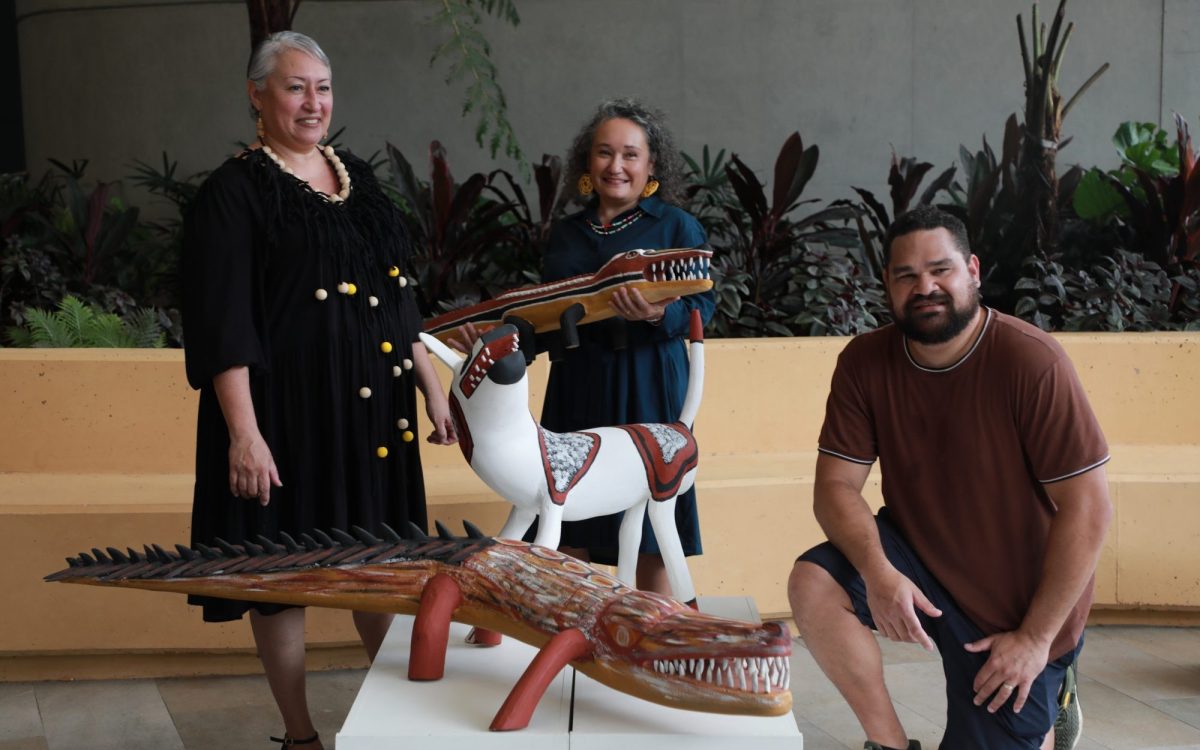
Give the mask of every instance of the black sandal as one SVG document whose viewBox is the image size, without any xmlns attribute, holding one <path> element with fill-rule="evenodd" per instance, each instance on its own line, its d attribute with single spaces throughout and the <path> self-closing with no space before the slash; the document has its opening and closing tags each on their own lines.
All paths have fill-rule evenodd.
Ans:
<svg viewBox="0 0 1200 750">
<path fill-rule="evenodd" d="M 294 739 L 285 733 L 283 738 L 271 736 L 270 741 L 278 743 L 284 746 L 305 745 L 316 743 L 319 739 L 319 733 L 315 733 L 310 737 L 302 739 Z"/>
</svg>

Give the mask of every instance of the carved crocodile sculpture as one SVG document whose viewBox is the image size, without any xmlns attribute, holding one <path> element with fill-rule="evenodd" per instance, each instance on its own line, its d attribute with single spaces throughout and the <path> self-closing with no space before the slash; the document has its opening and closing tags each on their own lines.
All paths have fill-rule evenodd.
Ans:
<svg viewBox="0 0 1200 750">
<path fill-rule="evenodd" d="M 414 527 L 410 540 L 385 527 L 383 540 L 355 527 L 355 536 L 339 531 L 301 535 L 299 543 L 284 533 L 279 544 L 259 536 L 257 542 L 188 548 L 178 544 L 171 553 L 154 544 L 143 552 L 96 549 L 67 560 L 68 567 L 45 578 L 50 581 L 136 588 L 248 600 L 415 615 L 408 678 L 435 681 L 443 676 L 450 620 L 504 633 L 541 649 L 493 719 L 491 730 L 514 730 L 526 727 L 536 705 L 555 675 L 568 663 L 599 682 L 642 699 L 680 708 L 721 713 L 777 715 L 790 711 L 789 669 L 790 639 L 778 623 L 759 625 L 705 615 L 660 595 L 634 590 L 607 574 L 556 551 L 518 541 L 488 538 L 468 523 L 468 538 L 456 538 L 438 523 L 439 536 L 433 539 Z"/>
<path fill-rule="evenodd" d="M 470 321 L 482 332 L 504 322 L 513 323 L 531 346 L 534 339 L 530 334 L 562 329 L 565 348 L 573 348 L 578 342 L 575 326 L 611 318 L 615 314 L 609 303 L 615 291 L 622 286 L 636 289 L 650 302 L 707 291 L 714 285 L 709 275 L 712 253 L 709 249 L 632 250 L 613 257 L 593 274 L 584 274 L 553 282 L 513 289 L 481 303 L 445 313 L 426 322 L 424 331 L 447 344 L 454 329 Z M 526 352 L 528 361 L 533 356 Z"/>
</svg>

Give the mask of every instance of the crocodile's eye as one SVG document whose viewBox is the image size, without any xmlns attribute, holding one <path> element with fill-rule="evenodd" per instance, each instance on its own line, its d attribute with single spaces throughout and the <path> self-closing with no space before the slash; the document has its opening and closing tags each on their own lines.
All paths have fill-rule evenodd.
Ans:
<svg viewBox="0 0 1200 750">
<path fill-rule="evenodd" d="M 636 259 L 640 254 L 636 251 L 628 251 L 625 255 L 625 259 Z"/>
<path fill-rule="evenodd" d="M 623 647 L 628 647 L 630 643 L 630 634 L 627 628 L 621 626 L 616 629 L 615 636 L 615 640 L 617 644 Z"/>
</svg>

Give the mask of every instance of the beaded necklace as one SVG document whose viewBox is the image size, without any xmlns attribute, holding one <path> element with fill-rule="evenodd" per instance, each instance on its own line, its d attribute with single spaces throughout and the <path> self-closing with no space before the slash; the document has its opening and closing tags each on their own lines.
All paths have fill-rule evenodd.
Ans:
<svg viewBox="0 0 1200 750">
<path fill-rule="evenodd" d="M 596 233 L 603 236 L 614 234 L 628 227 L 646 214 L 640 207 L 631 214 L 610 224 L 604 224 L 592 221 L 591 219 L 586 219 L 589 228 Z"/>
<path fill-rule="evenodd" d="M 340 189 L 336 194 L 328 195 L 318 190 L 312 191 L 321 197 L 332 203 L 340 203 L 348 198 L 351 188 L 351 181 L 347 170 L 332 146 L 317 146 L 317 150 L 324 155 L 334 169 L 338 179 Z M 260 139 L 261 149 L 285 174 L 295 176 L 294 171 L 288 167 L 282 158 Z"/>
</svg>

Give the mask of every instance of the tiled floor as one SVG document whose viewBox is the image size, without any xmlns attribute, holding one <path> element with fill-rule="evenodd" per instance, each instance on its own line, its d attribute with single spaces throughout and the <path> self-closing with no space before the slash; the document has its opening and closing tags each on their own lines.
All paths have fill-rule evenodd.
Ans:
<svg viewBox="0 0 1200 750">
<path fill-rule="evenodd" d="M 0 750 L 197 750 L 213 748 L 264 749 L 275 747 L 264 739 L 280 729 L 267 686 L 259 676 L 98 682 L 0 684 Z M 1080 750 L 1159 750 L 1165 748 L 1200 748 L 1200 629 L 1111 627 L 1090 627 L 1081 666 L 1080 693 L 1084 714 L 1084 735 Z M 940 664 L 917 647 L 884 642 L 887 678 L 905 727 L 928 748 L 936 748 L 945 709 Z M 863 746 L 856 720 L 798 641 L 793 658 L 792 683 L 796 716 L 807 750 L 840 750 Z M 310 674 L 309 694 L 321 735 L 332 739 L 349 709 L 364 673 L 358 670 Z"/>
</svg>

